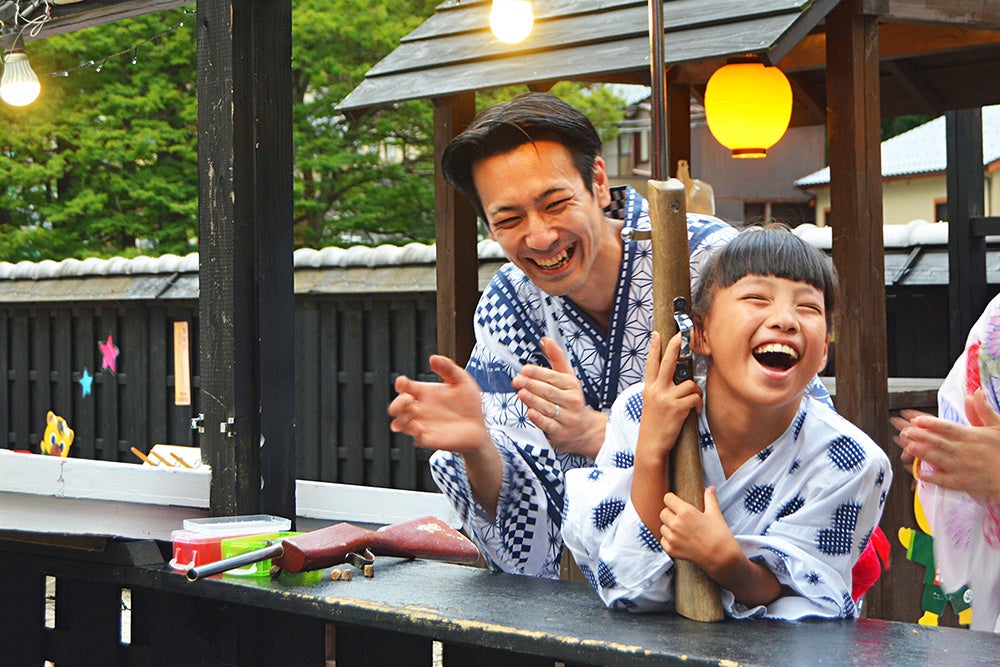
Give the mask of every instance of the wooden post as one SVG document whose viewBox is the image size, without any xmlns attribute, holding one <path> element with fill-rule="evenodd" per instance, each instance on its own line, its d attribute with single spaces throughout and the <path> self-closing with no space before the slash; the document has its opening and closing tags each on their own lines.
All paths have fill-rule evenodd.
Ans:
<svg viewBox="0 0 1000 667">
<path fill-rule="evenodd" d="M 888 431 L 887 367 L 880 143 L 880 94 L 876 16 L 861 15 L 859 1 L 842 2 L 827 20 L 827 91 L 831 176 L 831 207 L 833 218 L 833 259 L 841 279 L 842 307 L 835 329 L 838 411 L 886 448 L 889 444 Z"/>
<path fill-rule="evenodd" d="M 691 126 L 690 105 L 691 93 L 689 84 L 683 83 L 673 83 L 668 81 L 666 86 L 667 92 L 666 104 L 667 118 L 666 124 L 667 142 L 666 154 L 669 161 L 668 169 L 669 177 L 677 177 L 677 166 L 679 160 L 687 160 L 693 169 L 691 162 Z"/>
<path fill-rule="evenodd" d="M 204 416 L 200 446 L 213 471 L 210 501 L 212 515 L 270 513 L 294 519 L 294 361 L 291 86 L 291 0 L 202 0 L 197 7 L 198 51 L 200 300 L 200 390 L 198 411 Z"/>
<path fill-rule="evenodd" d="M 963 351 L 969 331 L 987 304 L 986 255 L 985 237 L 974 232 L 971 219 L 984 215 L 983 146 L 982 111 L 978 108 L 946 112 L 947 194 L 949 281 L 948 299 L 949 325 L 949 359 L 957 359 Z"/>
<path fill-rule="evenodd" d="M 890 442 L 888 419 L 887 332 L 886 328 L 882 204 L 879 61 L 877 16 L 863 14 L 860 0 L 845 0 L 826 18 L 827 89 L 833 243 L 833 259 L 841 280 L 841 307 L 833 332 L 836 348 L 836 405 L 839 412 L 865 432 L 894 459 L 896 447 Z M 887 614 L 883 602 L 891 602 L 892 589 L 876 585 L 866 596 L 866 612 L 880 618 Z M 900 501 L 898 497 L 887 503 L 886 516 L 901 516 L 904 509 L 887 506 Z M 885 530 L 892 537 L 894 525 Z"/>
<path fill-rule="evenodd" d="M 450 357 L 463 366 L 469 358 L 474 344 L 473 316 L 479 296 L 478 279 L 478 238 L 477 215 L 472 205 L 445 183 L 440 167 L 442 153 L 451 140 L 472 122 L 475 115 L 475 93 L 468 93 L 434 101 L 435 182 L 437 306 L 437 348 L 439 353 Z"/>
<path fill-rule="evenodd" d="M 677 329 L 674 319 L 674 299 L 681 296 L 690 304 L 690 273 L 684 185 L 677 179 L 666 181 L 648 181 L 653 260 L 654 329 L 660 333 L 664 348 Z M 689 619 L 706 622 L 721 621 L 724 617 L 718 586 L 704 571 L 690 561 L 676 559 L 675 564 L 675 603 L 677 612 Z M 683 500 L 704 511 L 704 480 L 700 457 L 696 417 L 693 411 L 687 417 L 671 455 L 671 476 L 666 485 Z"/>
</svg>

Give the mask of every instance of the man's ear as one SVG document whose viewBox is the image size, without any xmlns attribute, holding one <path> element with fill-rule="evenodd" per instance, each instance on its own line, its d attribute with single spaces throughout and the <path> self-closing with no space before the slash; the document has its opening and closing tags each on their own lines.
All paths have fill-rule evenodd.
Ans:
<svg viewBox="0 0 1000 667">
<path fill-rule="evenodd" d="M 607 207 L 611 203 L 610 187 L 607 173 L 606 164 L 601 156 L 596 156 L 594 162 L 592 178 L 592 184 L 594 196 L 601 208 Z"/>
</svg>

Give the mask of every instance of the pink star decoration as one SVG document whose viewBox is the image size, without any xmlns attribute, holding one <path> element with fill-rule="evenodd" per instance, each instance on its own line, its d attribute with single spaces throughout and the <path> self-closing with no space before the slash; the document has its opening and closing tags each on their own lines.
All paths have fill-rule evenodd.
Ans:
<svg viewBox="0 0 1000 667">
<path fill-rule="evenodd" d="M 112 373 L 116 373 L 116 359 L 120 352 L 119 348 L 115 346 L 111 335 L 109 335 L 106 342 L 99 343 L 99 347 L 102 355 L 102 369 L 109 369 Z"/>
</svg>

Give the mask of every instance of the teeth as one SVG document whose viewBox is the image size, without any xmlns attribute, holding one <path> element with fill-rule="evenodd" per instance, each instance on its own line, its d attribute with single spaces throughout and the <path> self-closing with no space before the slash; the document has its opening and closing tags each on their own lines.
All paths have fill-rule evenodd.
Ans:
<svg viewBox="0 0 1000 667">
<path fill-rule="evenodd" d="M 754 354 L 776 353 L 780 353 L 788 355 L 793 359 L 798 359 L 798 354 L 795 349 L 788 345 L 776 343 L 770 343 L 759 346 L 754 350 Z"/>
<path fill-rule="evenodd" d="M 553 269 L 558 268 L 565 264 L 569 259 L 570 255 L 569 249 L 565 249 L 550 259 L 546 260 L 534 259 L 535 263 L 544 269 Z"/>
</svg>

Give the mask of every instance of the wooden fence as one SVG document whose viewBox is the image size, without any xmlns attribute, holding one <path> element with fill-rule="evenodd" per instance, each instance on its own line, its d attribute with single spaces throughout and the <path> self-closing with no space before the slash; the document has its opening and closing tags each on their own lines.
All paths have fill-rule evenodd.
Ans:
<svg viewBox="0 0 1000 667">
<path fill-rule="evenodd" d="M 192 429 L 192 418 L 198 415 L 198 308 L 196 299 L 6 302 L 0 308 L 0 423 L 6 448 L 38 452 L 48 409 L 65 418 L 77 434 L 70 454 L 89 459 L 138 462 L 130 447 L 146 451 L 158 443 L 198 446 L 198 432 Z M 407 438 L 390 433 L 386 408 L 393 394 L 392 383 L 399 373 L 428 379 L 427 359 L 436 346 L 434 293 L 298 294 L 294 322 L 288 326 L 296 349 L 296 424 L 297 478 L 421 490 L 435 490 L 426 465 L 427 453 L 415 449 Z M 175 405 L 173 323 L 189 323 L 192 405 Z M 120 352 L 115 372 L 103 367 L 100 346 L 110 337 Z M 88 396 L 81 381 L 86 372 L 93 378 Z"/>
</svg>

